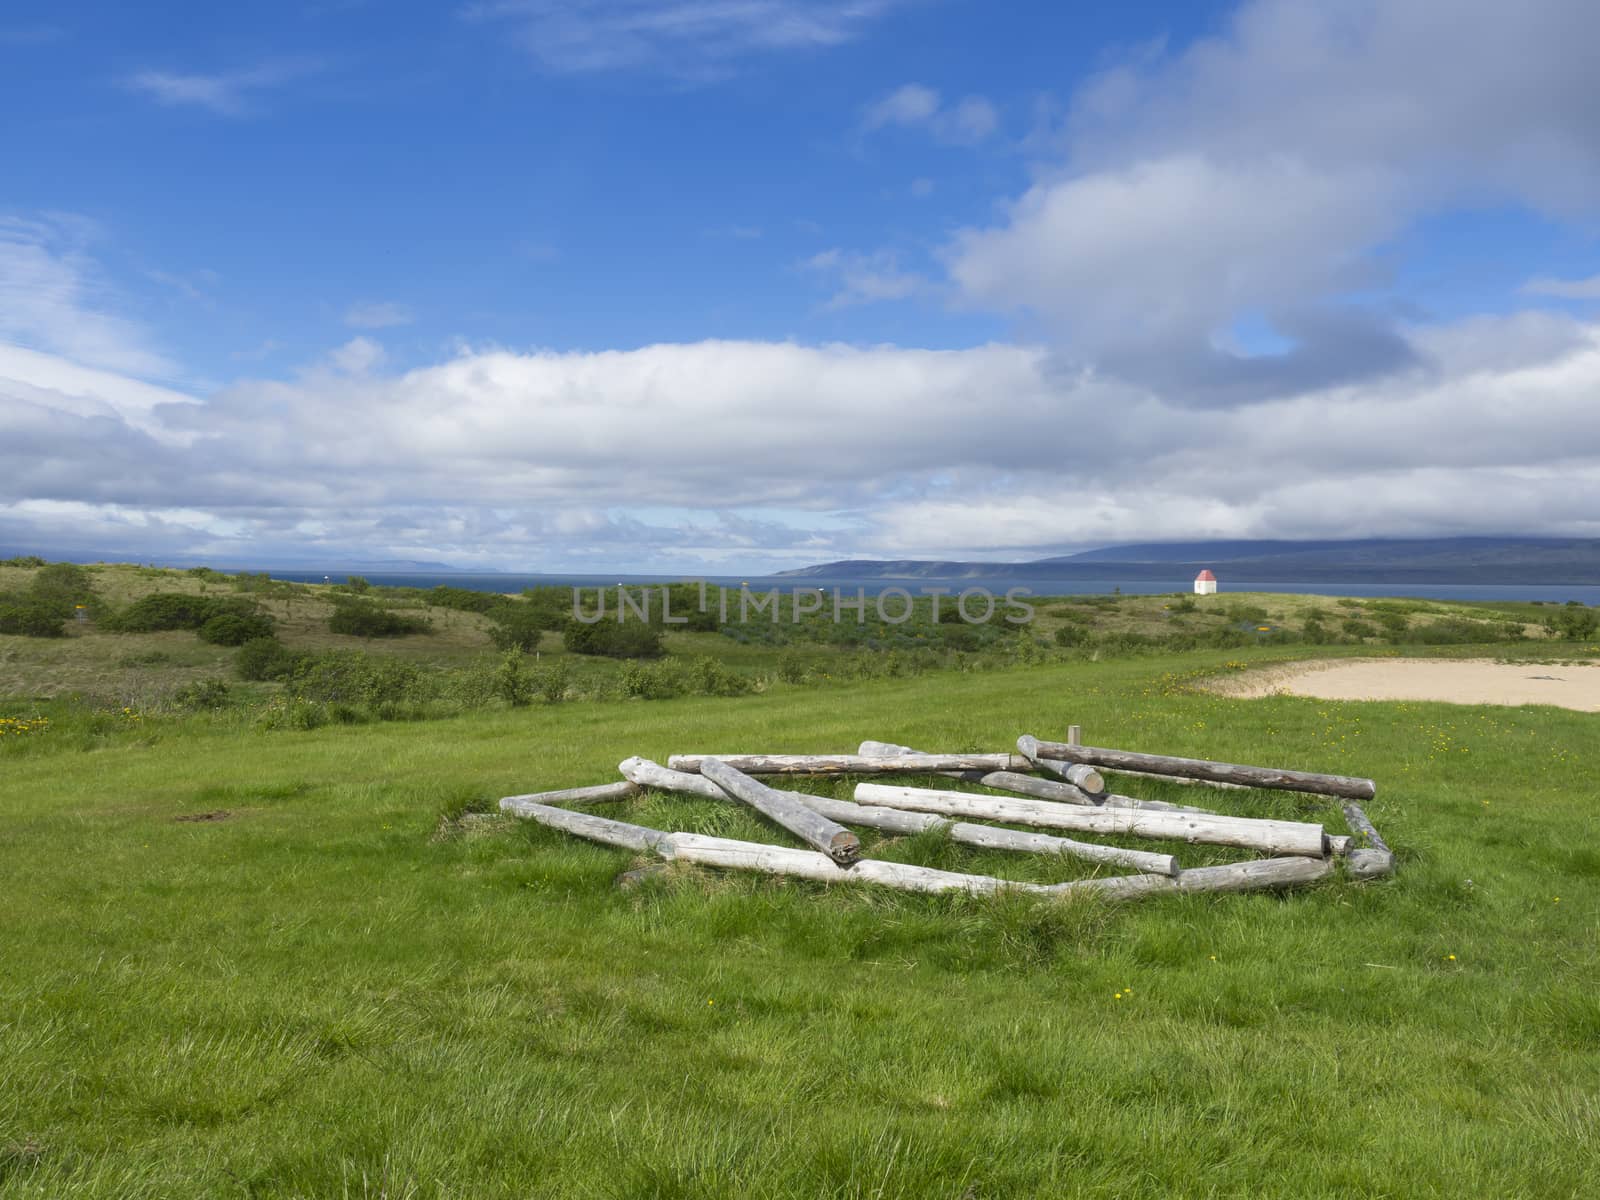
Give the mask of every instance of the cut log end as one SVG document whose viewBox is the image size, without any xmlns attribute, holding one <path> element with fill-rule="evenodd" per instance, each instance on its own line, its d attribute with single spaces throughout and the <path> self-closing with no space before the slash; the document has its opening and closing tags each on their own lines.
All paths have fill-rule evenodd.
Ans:
<svg viewBox="0 0 1600 1200">
<path fill-rule="evenodd" d="M 860 859 L 861 853 L 859 838 L 853 833 L 847 831 L 835 835 L 831 840 L 827 851 L 830 858 L 842 866 L 851 865 Z"/>
</svg>

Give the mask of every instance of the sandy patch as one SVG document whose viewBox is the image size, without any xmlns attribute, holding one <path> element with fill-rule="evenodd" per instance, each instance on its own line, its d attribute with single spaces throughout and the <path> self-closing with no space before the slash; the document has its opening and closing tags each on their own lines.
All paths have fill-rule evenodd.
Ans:
<svg viewBox="0 0 1600 1200">
<path fill-rule="evenodd" d="M 1214 690 L 1233 696 L 1256 697 L 1279 693 L 1335 700 L 1426 700 L 1468 704 L 1520 705 L 1537 704 L 1558 706 L 1585 712 L 1600 712 L 1600 664 L 1507 663 L 1484 660 L 1376 659 L 1293 664 L 1250 673 L 1217 682 Z"/>
</svg>

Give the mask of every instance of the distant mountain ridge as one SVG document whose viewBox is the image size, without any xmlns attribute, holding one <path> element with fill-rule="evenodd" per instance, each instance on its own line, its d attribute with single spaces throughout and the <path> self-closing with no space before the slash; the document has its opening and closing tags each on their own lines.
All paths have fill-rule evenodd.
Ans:
<svg viewBox="0 0 1600 1200">
<path fill-rule="evenodd" d="M 786 576 L 947 579 L 1011 576 L 1065 580 L 1078 579 L 1179 580 L 1208 566 L 1224 584 L 1284 582 L 1600 584 L 1600 539 L 1507 536 L 1412 539 L 1277 540 L 1131 544 L 1030 561 L 988 562 L 929 560 L 846 560 L 781 572 Z"/>
</svg>

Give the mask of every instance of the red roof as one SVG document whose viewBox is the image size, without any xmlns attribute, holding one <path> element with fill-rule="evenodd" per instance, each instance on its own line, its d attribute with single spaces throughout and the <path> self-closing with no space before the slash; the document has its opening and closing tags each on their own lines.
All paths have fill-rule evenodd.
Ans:
<svg viewBox="0 0 1600 1200">
<path fill-rule="evenodd" d="M 1196 576 L 1196 581 L 1215 581 L 1216 577 L 1209 569 L 1204 569 Z"/>
</svg>

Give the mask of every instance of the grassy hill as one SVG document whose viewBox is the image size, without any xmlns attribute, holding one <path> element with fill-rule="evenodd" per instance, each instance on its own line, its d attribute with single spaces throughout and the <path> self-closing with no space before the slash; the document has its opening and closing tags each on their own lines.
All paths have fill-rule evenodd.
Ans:
<svg viewBox="0 0 1600 1200">
<path fill-rule="evenodd" d="M 960 624 L 930 624 L 927 600 L 912 624 L 888 627 L 870 611 L 865 625 L 811 616 L 798 625 L 761 616 L 711 632 L 664 632 L 665 667 L 709 659 L 759 689 L 782 683 L 831 684 L 855 678 L 948 669 L 999 669 L 1025 662 L 1162 654 L 1210 645 L 1225 648 L 1316 646 L 1318 653 L 1346 653 L 1399 644 L 1422 653 L 1472 652 L 1535 656 L 1572 645 L 1554 624 L 1564 607 L 1511 602 L 1462 604 L 1429 601 L 1232 592 L 1211 596 L 1090 596 L 1034 600 L 1034 621 L 1020 630 L 997 619 L 975 634 Z M 252 604 L 274 620 L 278 639 L 295 654 L 359 653 L 412 664 L 440 691 L 474 671 L 484 675 L 498 661 L 492 617 L 435 603 L 414 589 L 372 588 L 362 594 L 384 610 L 420 619 L 426 628 L 407 636 L 377 639 L 331 632 L 329 624 L 339 602 L 352 598 L 345 588 L 228 576 L 198 568 L 185 571 L 105 563 L 86 568 L 98 602 L 92 620 L 67 622 L 63 639 L 0 635 L 0 697 L 84 697 L 91 705 L 170 708 L 174 697 L 214 679 L 228 686 L 234 705 L 260 705 L 290 689 L 283 684 L 238 679 L 236 649 L 202 642 L 193 631 L 118 632 L 104 619 L 152 595 L 177 593 Z M 573 699 L 627 695 L 625 662 L 569 653 L 554 629 L 536 642 L 537 664 L 565 672 L 564 695 Z M 23 593 L 39 573 L 39 568 L 0 565 L 0 595 Z M 455 710 L 467 701 L 430 695 L 433 707 Z M 651 690 L 634 679 L 634 695 Z"/>
</svg>

